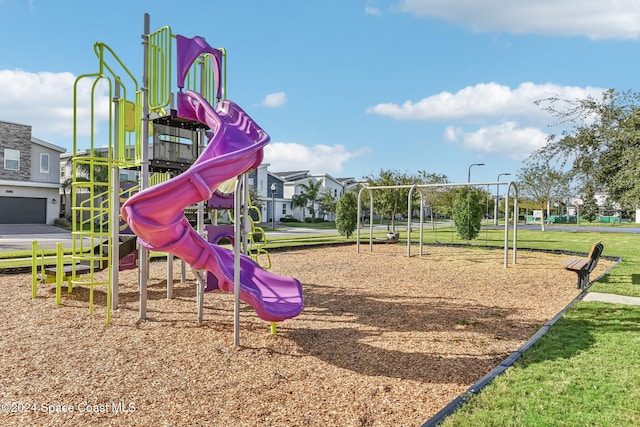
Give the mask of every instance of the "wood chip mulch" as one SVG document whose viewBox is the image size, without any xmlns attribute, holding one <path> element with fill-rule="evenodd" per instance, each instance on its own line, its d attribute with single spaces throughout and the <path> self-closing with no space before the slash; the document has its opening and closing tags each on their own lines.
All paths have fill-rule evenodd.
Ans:
<svg viewBox="0 0 640 427">
<path fill-rule="evenodd" d="M 250 306 L 241 304 L 240 347 L 233 347 L 233 295 L 216 291 L 205 294 L 204 323 L 196 323 L 195 281 L 189 269 L 185 283 L 181 284 L 179 260 L 174 262 L 174 299 L 166 299 L 166 262 L 151 263 L 146 322 L 139 319 L 136 271 L 120 272 L 120 308 L 113 312 L 111 325 L 105 324 L 106 296 L 104 287 L 95 288 L 95 314 L 88 315 L 88 288 L 76 288 L 71 295 L 63 293 L 62 305 L 56 307 L 54 285 L 40 285 L 37 299 L 31 300 L 31 274 L 0 274 L 0 323 L 2 352 L 0 358 L 0 424 L 10 425 L 246 426 L 419 426 L 525 343 L 543 325 L 577 296 L 576 275 L 560 266 L 565 256 L 519 250 L 517 264 L 503 268 L 504 251 L 466 248 L 426 247 L 423 256 L 406 257 L 406 245 L 360 246 L 360 254 L 350 245 L 272 253 L 273 272 L 298 278 L 304 286 L 305 309 L 300 316 L 278 324 L 277 336 L 270 335 L 269 324 L 260 320 Z M 601 260 L 594 278 L 611 265 L 611 261 Z"/>
</svg>

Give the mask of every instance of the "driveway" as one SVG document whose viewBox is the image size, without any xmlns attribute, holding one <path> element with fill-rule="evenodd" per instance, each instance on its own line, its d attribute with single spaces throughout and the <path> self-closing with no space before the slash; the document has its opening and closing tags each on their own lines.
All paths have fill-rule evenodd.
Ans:
<svg viewBox="0 0 640 427">
<path fill-rule="evenodd" d="M 63 247 L 67 248 L 72 246 L 72 236 L 71 232 L 53 225 L 35 224 L 0 224 L 0 252 L 32 250 L 32 240 L 37 240 L 38 245 L 46 249 L 55 249 L 58 242 L 63 242 Z"/>
</svg>

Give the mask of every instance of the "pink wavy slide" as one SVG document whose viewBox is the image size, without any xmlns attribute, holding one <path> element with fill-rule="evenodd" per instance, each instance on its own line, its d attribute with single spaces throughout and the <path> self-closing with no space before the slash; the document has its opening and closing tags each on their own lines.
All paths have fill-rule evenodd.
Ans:
<svg viewBox="0 0 640 427">
<path fill-rule="evenodd" d="M 121 211 L 123 218 L 138 237 L 140 244 L 150 249 L 170 253 L 182 259 L 194 268 L 207 270 L 217 277 L 220 289 L 233 293 L 234 255 L 232 251 L 207 242 L 190 225 L 184 214 L 184 208 L 202 200 L 208 200 L 219 185 L 226 180 L 240 175 L 258 166 L 263 159 L 263 147 L 269 142 L 269 136 L 238 106 L 230 100 L 219 101 L 215 110 L 197 91 L 178 92 L 178 110 L 181 117 L 197 120 L 207 125 L 213 134 L 205 150 L 188 170 L 167 182 L 151 187 L 134 195 L 123 204 Z M 241 254 L 240 265 L 240 299 L 253 307 L 262 320 L 273 322 L 295 317 L 303 310 L 302 286 L 296 278 L 278 276 L 263 269 L 249 257 Z"/>
</svg>

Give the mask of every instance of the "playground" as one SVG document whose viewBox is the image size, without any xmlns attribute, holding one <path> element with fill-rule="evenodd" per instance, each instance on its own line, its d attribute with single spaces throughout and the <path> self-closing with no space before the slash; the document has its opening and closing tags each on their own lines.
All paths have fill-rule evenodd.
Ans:
<svg viewBox="0 0 640 427">
<path fill-rule="evenodd" d="M 520 250 L 515 263 L 516 224 L 513 229 L 513 263 L 508 269 L 506 251 L 429 246 L 420 256 L 406 257 L 404 245 L 377 245 L 373 251 L 357 250 L 355 244 L 267 253 L 251 215 L 250 176 L 261 165 L 269 134 L 226 94 L 226 49 L 213 47 L 203 37 L 174 34 L 168 26 L 151 33 L 149 15 L 144 14 L 143 77 L 140 83 L 108 44 L 95 43 L 96 71 L 76 78 L 73 104 L 98 109 L 100 83 L 109 88 L 109 142 L 102 155 L 96 135 L 83 142 L 75 136 L 70 199 L 73 242 L 66 260 L 60 242 L 54 264 L 45 268 L 44 249 L 33 241 L 32 274 L 0 275 L 2 314 L 2 425 L 214 425 L 317 426 L 420 425 L 517 350 L 578 295 L 575 274 L 562 268 L 562 256 Z M 216 223 L 223 210 L 234 225 Z M 167 257 L 168 262 L 149 262 L 152 253 Z M 194 226 L 185 215 L 186 208 L 197 212 Z M 80 97 L 82 84 L 92 88 L 87 100 Z M 212 213 L 213 223 L 204 227 L 205 209 Z M 74 129 L 80 128 L 78 108 L 74 106 Z M 611 265 L 602 260 L 594 277 Z"/>
<path fill-rule="evenodd" d="M 191 273 L 182 285 L 176 260 L 172 300 L 166 298 L 166 262 L 150 263 L 147 321 L 139 320 L 136 270 L 124 271 L 119 275 L 120 303 L 108 326 L 104 321 L 108 301 L 104 286 L 95 289 L 93 317 L 88 314 L 89 291 L 81 286 L 55 306 L 55 284 L 39 286 L 37 299 L 30 298 L 31 278 L 29 274 L 0 275 L 3 332 L 1 380 L 3 403 L 14 402 L 14 412 L 4 410 L 0 416 L 3 425 L 227 425 L 318 426 L 421 425 L 530 339 L 540 327 L 578 296 L 575 274 L 561 267 L 566 256 L 520 250 L 517 264 L 502 268 L 503 251 L 454 247 L 426 247 L 423 255 L 407 258 L 404 245 L 376 245 L 373 251 L 363 250 L 357 255 L 353 245 L 275 252 L 271 255 L 275 274 L 298 277 L 304 290 L 305 310 L 297 317 L 279 322 L 277 335 L 270 335 L 269 323 L 259 318 L 252 307 L 241 304 L 240 323 L 241 347 L 233 346 L 233 293 L 217 291 L 205 293 L 202 324 L 196 321 L 196 281 Z M 594 279 L 612 264 L 602 259 L 593 275 Z"/>
</svg>

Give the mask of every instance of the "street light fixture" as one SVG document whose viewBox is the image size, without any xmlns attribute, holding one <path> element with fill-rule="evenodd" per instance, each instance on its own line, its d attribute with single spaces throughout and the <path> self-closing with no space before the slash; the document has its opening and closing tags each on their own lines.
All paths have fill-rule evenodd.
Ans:
<svg viewBox="0 0 640 427">
<path fill-rule="evenodd" d="M 272 182 L 270 189 L 271 189 L 272 197 L 272 230 L 275 230 L 275 195 L 277 188 L 276 184 Z"/>
<path fill-rule="evenodd" d="M 468 183 L 470 183 L 470 178 L 471 168 L 474 166 L 483 166 L 486 164 L 482 163 L 473 163 L 475 164 L 471 164 L 468 169 Z"/>
<path fill-rule="evenodd" d="M 499 188 L 499 184 L 497 184 L 496 187 L 496 195 L 494 209 L 494 225 L 498 226 L 498 212 Z M 499 173 L 497 177 L 497 182 L 499 182 L 501 176 L 508 176 L 512 174 L 510 173 Z"/>
</svg>

